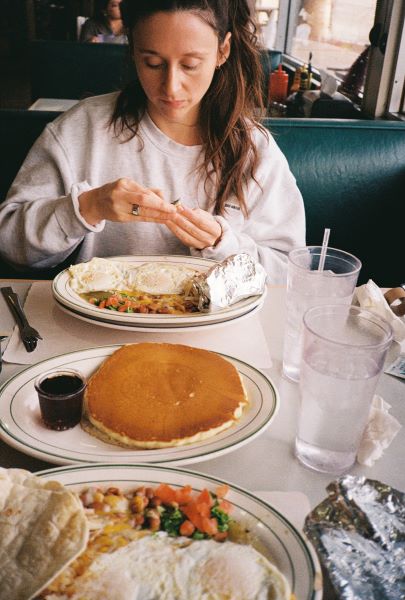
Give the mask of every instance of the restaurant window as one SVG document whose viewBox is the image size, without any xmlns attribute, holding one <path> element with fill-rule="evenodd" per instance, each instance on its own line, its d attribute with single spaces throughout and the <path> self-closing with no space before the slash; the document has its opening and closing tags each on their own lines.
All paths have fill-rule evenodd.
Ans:
<svg viewBox="0 0 405 600">
<path fill-rule="evenodd" d="M 313 68 L 318 71 L 326 71 L 334 76 L 340 85 L 345 81 L 353 83 L 353 93 L 349 97 L 363 106 L 368 116 L 382 116 L 391 113 L 403 114 L 405 109 L 404 93 L 405 45 L 404 23 L 405 3 L 401 0 L 254 0 L 262 43 L 269 49 L 281 50 L 289 60 L 306 63 L 310 60 Z"/>
</svg>

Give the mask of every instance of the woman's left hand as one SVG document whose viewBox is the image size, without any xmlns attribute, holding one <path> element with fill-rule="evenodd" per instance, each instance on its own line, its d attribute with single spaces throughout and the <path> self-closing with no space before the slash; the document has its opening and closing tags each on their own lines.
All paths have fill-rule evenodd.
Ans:
<svg viewBox="0 0 405 600">
<path fill-rule="evenodd" d="M 176 212 L 164 223 L 177 238 L 188 247 L 202 250 L 205 248 L 215 246 L 220 240 L 222 233 L 221 225 L 217 222 L 211 214 L 199 208 L 191 209 L 185 206 L 179 205 Z"/>
</svg>

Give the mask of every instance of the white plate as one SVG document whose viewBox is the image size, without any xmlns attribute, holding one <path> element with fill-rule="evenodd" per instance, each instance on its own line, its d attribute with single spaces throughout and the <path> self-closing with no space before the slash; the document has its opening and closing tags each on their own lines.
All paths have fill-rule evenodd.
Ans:
<svg viewBox="0 0 405 600">
<path fill-rule="evenodd" d="M 217 328 L 232 325 L 236 319 L 238 322 L 255 314 L 261 309 L 262 304 L 258 305 L 249 311 L 241 315 L 224 320 L 220 322 L 211 322 L 203 324 L 197 322 L 192 325 L 178 325 L 175 327 L 168 327 L 146 326 L 143 324 L 128 324 L 124 322 L 119 324 L 115 322 L 109 322 L 103 314 L 102 320 L 95 317 L 86 316 L 73 310 L 72 310 L 55 300 L 55 303 L 61 311 L 93 325 L 96 324 L 116 330 L 135 331 L 141 332 L 150 331 L 154 333 L 178 333 L 183 331 L 190 331 L 192 328 L 192 332 L 201 331 L 214 327 Z"/>
<path fill-rule="evenodd" d="M 87 349 L 57 356 L 40 362 L 29 367 L 8 380 L 0 389 L 0 436 L 6 443 L 27 454 L 55 464 L 94 463 L 102 462 L 187 464 L 204 460 L 227 453 L 252 440 L 268 426 L 278 410 L 279 401 L 278 394 L 272 382 L 262 373 L 246 363 L 223 355 L 233 363 L 241 375 L 249 400 L 249 405 L 244 409 L 241 419 L 228 429 L 205 441 L 178 447 L 159 449 L 129 449 L 103 442 L 87 433 L 78 425 L 70 430 L 57 432 L 47 429 L 41 422 L 37 393 L 34 388 L 35 378 L 44 372 L 57 368 L 71 368 L 79 370 L 86 376 L 92 374 L 105 359 L 121 345 L 114 345 Z"/>
<path fill-rule="evenodd" d="M 233 505 L 232 517 L 250 530 L 258 550 L 276 565 L 286 577 L 297 600 L 321 600 L 322 594 L 319 584 L 320 572 L 319 564 L 312 549 L 289 521 L 275 509 L 249 492 L 228 482 L 230 489 L 226 497 Z M 206 476 L 195 472 L 159 466 L 146 465 L 99 464 L 46 470 L 36 474 L 49 480 L 57 480 L 71 489 L 78 491 L 89 485 L 116 486 L 125 490 L 144 484 L 153 487 L 163 482 L 178 488 L 189 483 L 196 492 L 206 488 L 213 490 L 225 482 L 210 476 Z"/>
<path fill-rule="evenodd" d="M 185 315 L 144 314 L 138 313 L 121 313 L 107 309 L 101 309 L 85 301 L 71 288 L 69 270 L 65 269 L 54 278 L 52 285 L 52 292 L 56 301 L 68 309 L 71 316 L 84 317 L 93 323 L 103 326 L 111 327 L 115 324 L 121 329 L 133 330 L 135 327 L 152 331 L 162 330 L 167 331 L 173 329 L 186 328 L 216 324 L 235 319 L 262 305 L 266 294 L 266 289 L 260 296 L 253 296 L 242 300 L 228 307 L 213 309 L 207 313 L 189 313 Z M 153 256 L 128 256 L 112 257 L 108 259 L 127 263 L 135 266 L 139 266 L 147 262 L 176 264 L 188 267 L 203 272 L 215 265 L 215 261 L 189 256 Z"/>
</svg>

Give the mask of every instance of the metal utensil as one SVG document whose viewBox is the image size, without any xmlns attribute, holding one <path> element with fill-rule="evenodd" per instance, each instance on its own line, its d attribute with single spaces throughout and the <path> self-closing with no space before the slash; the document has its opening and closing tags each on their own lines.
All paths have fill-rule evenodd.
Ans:
<svg viewBox="0 0 405 600">
<path fill-rule="evenodd" d="M 42 339 L 42 338 L 38 331 L 29 324 L 18 296 L 12 289 L 11 287 L 1 287 L 1 291 L 12 313 L 19 328 L 21 338 L 27 352 L 32 352 L 36 348 L 38 339 Z"/>
</svg>

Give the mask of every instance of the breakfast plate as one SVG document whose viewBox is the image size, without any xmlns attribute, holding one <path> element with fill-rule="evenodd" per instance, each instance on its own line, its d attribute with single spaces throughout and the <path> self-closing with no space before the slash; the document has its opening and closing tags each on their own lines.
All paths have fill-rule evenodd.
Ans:
<svg viewBox="0 0 405 600">
<path fill-rule="evenodd" d="M 241 529 L 249 531 L 249 542 L 262 554 L 278 567 L 287 579 L 295 598 L 302 600 L 321 600 L 322 594 L 320 587 L 320 567 L 313 550 L 289 520 L 274 508 L 248 491 L 237 486 L 216 478 L 191 471 L 154 465 L 99 464 L 57 468 L 39 472 L 35 474 L 47 480 L 57 480 L 69 489 L 75 491 L 80 491 L 91 486 L 103 488 L 113 486 L 127 491 L 142 485 L 153 487 L 165 482 L 175 489 L 189 484 L 195 492 L 206 488 L 213 491 L 220 485 L 228 483 L 229 489 L 226 498 L 233 506 L 232 519 L 239 523 Z"/>
<path fill-rule="evenodd" d="M 232 305 L 222 308 L 214 308 L 208 312 L 199 312 L 183 314 L 158 314 L 124 313 L 107 309 L 101 309 L 85 300 L 71 288 L 69 270 L 65 269 L 54 278 L 52 285 L 52 293 L 58 305 L 71 315 L 101 326 L 130 330 L 168 331 L 189 328 L 200 327 L 222 323 L 239 318 L 262 306 L 266 295 L 266 288 L 262 294 L 246 298 Z M 187 268 L 203 273 L 217 263 L 212 260 L 189 256 L 147 256 L 127 256 L 109 257 L 109 260 L 127 264 L 136 267 L 147 263 L 152 263 L 157 267 L 159 263 L 176 265 L 180 268 Z"/>
<path fill-rule="evenodd" d="M 268 427 L 278 410 L 279 400 L 278 392 L 272 382 L 261 372 L 246 363 L 224 355 L 237 369 L 241 377 L 249 399 L 249 405 L 245 408 L 241 417 L 234 425 L 212 437 L 200 442 L 181 446 L 158 449 L 130 449 L 106 443 L 85 432 L 80 425 L 65 431 L 53 431 L 46 428 L 41 421 L 37 394 L 34 387 L 34 381 L 41 374 L 54 369 L 76 369 L 88 378 L 105 359 L 121 346 L 112 345 L 77 351 L 56 356 L 33 365 L 12 377 L 0 387 L 0 436 L 6 443 L 27 454 L 55 464 L 62 465 L 80 463 L 116 462 L 127 463 L 161 463 L 177 465 L 203 461 L 230 452 L 251 441 Z"/>
</svg>

